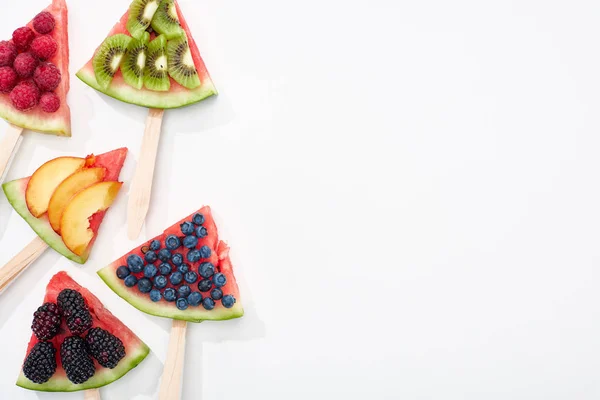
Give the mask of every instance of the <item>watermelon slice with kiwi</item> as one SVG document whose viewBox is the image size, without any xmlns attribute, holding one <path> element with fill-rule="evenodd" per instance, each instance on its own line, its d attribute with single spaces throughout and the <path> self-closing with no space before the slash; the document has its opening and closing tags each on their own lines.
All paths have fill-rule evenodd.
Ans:
<svg viewBox="0 0 600 400">
<path fill-rule="evenodd" d="M 219 239 L 217 227 L 213 218 L 210 207 L 205 206 L 167 229 L 160 235 L 135 248 L 98 272 L 106 284 L 122 298 L 138 309 L 152 315 L 193 322 L 199 322 L 205 320 L 224 320 L 241 317 L 244 312 L 241 305 L 239 291 L 230 258 L 228 245 Z"/>
<path fill-rule="evenodd" d="M 31 177 L 27 177 L 2 184 L 3 190 L 9 202 L 15 210 L 46 243 L 56 251 L 73 261 L 81 264 L 86 263 L 106 211 L 96 212 L 89 220 L 89 229 L 93 237 L 84 251 L 78 254 L 66 244 L 63 237 L 53 229 L 47 212 L 37 217 L 33 215 L 26 198 Z M 84 160 L 85 164 L 84 169 L 104 169 L 103 177 L 100 183 L 117 181 L 127 154 L 127 148 L 121 148 L 95 156 L 89 156 Z"/>
<path fill-rule="evenodd" d="M 105 40 L 96 50 L 94 55 L 82 69 L 76 74 L 79 79 L 100 92 L 125 102 L 151 108 L 165 109 L 186 106 L 200 101 L 218 93 L 211 79 L 179 6 L 176 0 L 134 0 L 128 10 L 110 32 Z"/>
<path fill-rule="evenodd" d="M 39 307 L 34 316 L 32 324 L 33 333 L 28 346 L 23 367 L 17 381 L 18 386 L 32 390 L 54 392 L 70 392 L 100 387 L 108 384 L 120 378 L 143 361 L 149 353 L 149 348 L 126 326 L 106 309 L 97 297 L 74 281 L 66 272 L 62 271 L 53 276 L 47 286 L 43 305 Z"/>
<path fill-rule="evenodd" d="M 13 35 L 13 40 L 0 42 L 0 88 L 4 90 L 0 95 L 0 116 L 14 125 L 35 131 L 63 136 L 71 136 L 71 121 L 70 110 L 66 100 L 69 89 L 69 54 L 67 8 L 65 0 L 54 0 L 51 4 L 24 27 L 17 29 Z M 24 47 L 15 47 L 15 38 L 31 42 Z M 34 82 L 33 90 L 26 90 L 19 85 Z M 12 73 L 20 72 L 26 76 L 13 75 L 17 78 L 10 83 Z M 48 59 L 44 56 L 51 53 L 56 44 L 56 51 Z M 27 53 L 35 55 L 27 59 Z M 44 67 L 50 64 L 52 71 Z M 28 71 L 36 71 L 30 75 Z M 18 96 L 19 102 L 14 101 Z M 43 60 L 37 61 L 40 56 Z"/>
</svg>

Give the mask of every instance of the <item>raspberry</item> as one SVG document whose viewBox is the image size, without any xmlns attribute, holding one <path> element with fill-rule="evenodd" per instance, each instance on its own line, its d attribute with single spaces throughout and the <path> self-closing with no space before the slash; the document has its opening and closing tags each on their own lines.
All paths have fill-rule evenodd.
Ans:
<svg viewBox="0 0 600 400">
<path fill-rule="evenodd" d="M 57 49 L 57 44 L 55 40 L 51 36 L 47 35 L 43 35 L 36 38 L 31 42 L 31 50 L 33 54 L 42 60 L 46 60 L 52 57 L 56 53 Z"/>
<path fill-rule="evenodd" d="M 55 93 L 51 92 L 43 93 L 40 99 L 40 106 L 43 112 L 52 113 L 57 111 L 60 107 L 60 99 Z"/>
<path fill-rule="evenodd" d="M 121 340 L 104 329 L 95 327 L 88 332 L 86 339 L 89 351 L 98 362 L 102 366 L 106 368 L 115 368 L 121 359 L 126 355 L 124 346 Z"/>
<path fill-rule="evenodd" d="M 11 67 L 5 66 L 0 68 L 0 92 L 8 93 L 14 88 L 17 82 L 18 77 L 15 71 Z"/>
<path fill-rule="evenodd" d="M 22 27 L 15 30 L 12 37 L 14 43 L 18 50 L 24 51 L 28 49 L 31 43 L 35 37 L 35 33 L 28 27 Z"/>
<path fill-rule="evenodd" d="M 31 77 L 39 64 L 39 60 L 34 56 L 28 52 L 26 53 L 22 53 L 17 56 L 14 62 L 14 68 L 16 72 L 19 76 L 23 78 L 27 78 Z"/>
<path fill-rule="evenodd" d="M 17 55 L 17 50 L 15 46 L 12 42 L 4 41 L 0 41 L 0 66 L 12 66 L 13 63 Z"/>
<path fill-rule="evenodd" d="M 31 81 L 22 81 L 12 90 L 10 94 L 10 98 L 15 108 L 22 111 L 26 111 L 31 109 L 37 105 L 40 97 L 40 92 L 36 85 Z"/>
<path fill-rule="evenodd" d="M 61 322 L 61 317 L 57 305 L 53 303 L 48 302 L 39 307 L 34 314 L 34 316 L 31 328 L 39 340 L 50 340 L 58 333 Z"/>
<path fill-rule="evenodd" d="M 55 21 L 53 16 L 49 12 L 43 11 L 34 17 L 33 22 L 33 26 L 36 31 L 41 34 L 45 34 L 49 33 L 54 29 L 55 25 Z"/>
<path fill-rule="evenodd" d="M 35 69 L 34 80 L 38 87 L 43 91 L 52 91 L 57 88 L 61 80 L 61 73 L 59 69 L 54 65 L 50 63 L 43 63 Z"/>
<path fill-rule="evenodd" d="M 26 377 L 33 382 L 39 384 L 46 382 L 50 379 L 55 372 L 57 367 L 55 355 L 56 354 L 56 350 L 50 342 L 38 342 L 34 346 L 24 362 L 23 368 L 23 372 Z"/>
<path fill-rule="evenodd" d="M 94 363 L 92 358 L 88 353 L 86 343 L 81 337 L 75 336 L 71 336 L 64 339 L 60 349 L 61 362 L 64 369 L 69 380 L 77 385 L 85 382 L 94 375 L 95 371 Z"/>
</svg>

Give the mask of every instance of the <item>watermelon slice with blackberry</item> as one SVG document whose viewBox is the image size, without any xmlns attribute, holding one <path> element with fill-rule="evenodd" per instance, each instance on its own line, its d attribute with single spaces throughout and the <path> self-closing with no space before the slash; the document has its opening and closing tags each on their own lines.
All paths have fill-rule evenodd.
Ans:
<svg viewBox="0 0 600 400">
<path fill-rule="evenodd" d="M 240 295 L 229 254 L 229 246 L 218 237 L 218 230 L 209 207 L 205 206 L 167 229 L 163 233 L 135 248 L 98 272 L 106 284 L 122 298 L 141 311 L 158 316 L 193 322 L 199 322 L 205 320 L 224 320 L 241 317 L 244 313 L 240 300 Z"/>
<path fill-rule="evenodd" d="M 31 390 L 55 392 L 69 392 L 101 387 L 120 378 L 143 361 L 149 353 L 149 348 L 126 326 L 108 311 L 92 293 L 82 287 L 63 271 L 54 275 L 47 286 L 44 302 L 34 314 L 32 325 L 33 333 L 30 340 L 21 372 L 17 381 L 18 386 Z"/>
<path fill-rule="evenodd" d="M 64 0 L 53 0 L 52 4 L 38 14 L 26 25 L 15 30 L 10 40 L 0 41 L 0 116 L 14 125 L 35 131 L 63 136 L 71 136 L 71 123 L 70 110 L 66 100 L 69 89 L 69 57 L 67 7 Z"/>
</svg>

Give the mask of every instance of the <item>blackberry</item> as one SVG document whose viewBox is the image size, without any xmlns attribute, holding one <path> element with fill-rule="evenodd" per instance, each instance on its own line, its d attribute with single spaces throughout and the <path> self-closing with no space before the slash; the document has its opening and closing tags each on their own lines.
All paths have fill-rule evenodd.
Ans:
<svg viewBox="0 0 600 400">
<path fill-rule="evenodd" d="M 31 328 L 39 340 L 43 341 L 52 339 L 58 333 L 61 322 L 61 318 L 59 310 L 56 304 L 48 302 L 40 306 L 34 314 L 34 316 Z"/>
<path fill-rule="evenodd" d="M 91 329 L 86 336 L 86 340 L 89 351 L 102 367 L 113 369 L 126 354 L 124 346 L 121 340 L 104 329 L 96 327 Z"/>
<path fill-rule="evenodd" d="M 85 382 L 95 374 L 95 367 L 92 357 L 88 354 L 87 347 L 85 340 L 78 336 L 69 336 L 63 342 L 60 350 L 61 362 L 63 367 L 69 380 L 77 385 Z"/>
<path fill-rule="evenodd" d="M 39 384 L 47 382 L 52 377 L 55 372 L 57 367 L 55 358 L 56 350 L 51 342 L 38 342 L 34 346 L 24 362 L 23 368 L 23 372 L 26 377 L 33 382 Z"/>
<path fill-rule="evenodd" d="M 92 317 L 85 303 L 83 296 L 77 291 L 70 289 L 65 289 L 58 294 L 58 306 L 63 316 L 65 317 L 68 328 L 74 334 L 81 334 L 88 330 L 92 325 Z"/>
<path fill-rule="evenodd" d="M 57 298 L 57 303 L 60 310 L 65 317 L 70 315 L 70 313 L 76 309 L 80 308 L 85 307 L 85 301 L 83 297 L 80 293 L 75 290 L 69 289 L 63 289 L 59 294 Z"/>
</svg>

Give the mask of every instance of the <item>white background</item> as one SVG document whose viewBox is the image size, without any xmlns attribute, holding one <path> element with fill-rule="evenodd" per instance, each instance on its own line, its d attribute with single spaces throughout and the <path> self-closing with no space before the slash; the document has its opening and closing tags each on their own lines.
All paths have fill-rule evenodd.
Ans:
<svg viewBox="0 0 600 400">
<path fill-rule="evenodd" d="M 127 193 L 135 166 L 147 111 L 100 95 L 73 77 L 69 99 L 73 112 L 73 139 L 64 139 L 28 132 L 7 178 L 27 176 L 48 159 L 63 154 L 82 155 L 127 145 L 131 152 L 121 176 L 126 186 L 104 222 L 91 259 L 81 268 L 48 250 L 0 299 L 0 398 L 5 399 L 82 399 L 82 395 L 35 394 L 14 386 L 29 334 L 30 315 L 42 300 L 43 288 L 54 271 L 67 268 L 84 282 L 154 350 L 135 371 L 101 391 L 104 399 L 155 399 L 171 321 L 139 313 L 108 290 L 96 276 L 95 271 L 204 203 L 212 205 L 223 237 L 229 241 L 247 315 L 241 320 L 192 325 L 188 332 L 183 398 L 208 400 L 269 399 L 487 399 L 596 399 L 600 397 L 600 280 L 598 244 L 600 237 L 600 58 L 598 50 L 600 3 L 591 1 L 474 1 L 310 0 L 299 2 L 272 0 L 241 1 L 181 0 L 181 6 L 221 95 L 195 106 L 166 112 L 150 213 L 139 241 L 128 242 L 125 229 Z M 127 0 L 70 1 L 71 73 L 82 66 L 129 4 Z M 34 236 L 1 196 L 0 201 L 0 265 L 5 263 Z M 0 37 L 9 37 L 18 22 L 29 20 L 46 3 L 42 0 L 2 2 L 5 23 L 0 28 Z"/>
</svg>

